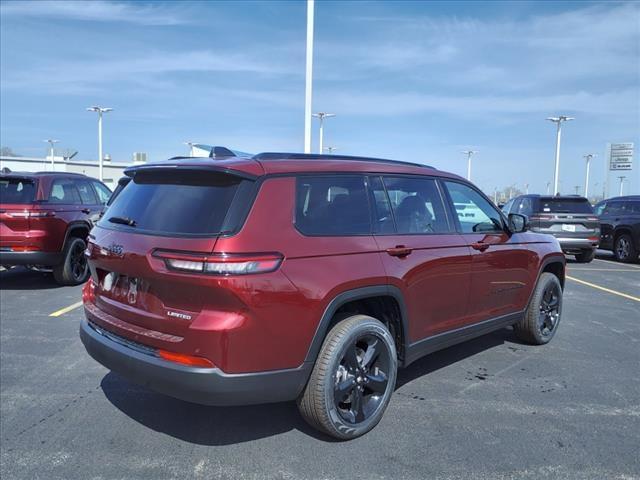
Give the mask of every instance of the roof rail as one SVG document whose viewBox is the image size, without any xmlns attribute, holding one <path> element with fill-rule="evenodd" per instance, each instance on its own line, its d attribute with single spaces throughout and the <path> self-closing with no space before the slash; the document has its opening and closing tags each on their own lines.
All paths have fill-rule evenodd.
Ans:
<svg viewBox="0 0 640 480">
<path fill-rule="evenodd" d="M 255 155 L 251 158 L 258 161 L 263 160 L 337 160 L 370 162 L 396 164 L 426 168 L 435 169 L 435 167 L 429 165 L 412 162 L 403 161 L 370 157 L 339 155 L 312 154 L 277 152 L 264 152 Z"/>
</svg>

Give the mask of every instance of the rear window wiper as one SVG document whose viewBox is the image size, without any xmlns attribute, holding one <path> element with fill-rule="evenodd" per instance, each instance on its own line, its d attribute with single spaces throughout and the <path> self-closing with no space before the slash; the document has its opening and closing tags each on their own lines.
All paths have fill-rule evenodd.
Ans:
<svg viewBox="0 0 640 480">
<path fill-rule="evenodd" d="M 109 222 L 113 223 L 126 225 L 134 227 L 136 226 L 136 221 L 127 217 L 123 217 L 113 216 L 108 219 Z"/>
</svg>

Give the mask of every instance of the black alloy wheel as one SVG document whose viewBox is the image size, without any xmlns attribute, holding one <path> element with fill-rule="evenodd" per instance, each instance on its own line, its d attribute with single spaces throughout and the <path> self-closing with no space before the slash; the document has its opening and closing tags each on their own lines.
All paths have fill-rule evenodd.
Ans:
<svg viewBox="0 0 640 480">
<path fill-rule="evenodd" d="M 389 379 L 389 370 L 391 365 L 390 352 L 383 341 L 374 334 L 365 334 L 348 345 L 335 372 L 334 395 L 335 406 L 342 419 L 351 424 L 358 424 L 372 417 L 380 407 L 388 387 Z"/>
</svg>

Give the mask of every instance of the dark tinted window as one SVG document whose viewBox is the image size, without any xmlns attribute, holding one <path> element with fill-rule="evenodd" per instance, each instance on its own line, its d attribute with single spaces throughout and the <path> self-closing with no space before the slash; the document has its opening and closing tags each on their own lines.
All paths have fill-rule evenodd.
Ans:
<svg viewBox="0 0 640 480">
<path fill-rule="evenodd" d="M 397 231 L 400 234 L 416 234 L 445 233 L 450 231 L 443 203 L 438 189 L 435 180 L 426 178 L 406 177 L 382 177 L 391 203 Z"/>
<path fill-rule="evenodd" d="M 628 211 L 629 211 L 634 214 L 640 214 L 640 201 L 630 201 L 632 202 L 628 202 Z"/>
<path fill-rule="evenodd" d="M 515 199 L 511 199 L 502 207 L 502 211 L 506 213 L 506 214 L 511 213 L 510 210 L 512 207 L 514 203 Z"/>
<path fill-rule="evenodd" d="M 5 204 L 29 204 L 35 200 L 36 187 L 34 181 L 29 179 L 21 178 L 0 177 L 0 203 Z"/>
<path fill-rule="evenodd" d="M 360 176 L 306 176 L 297 178 L 296 211 L 296 226 L 303 234 L 314 235 L 348 235 L 367 234 L 371 233 L 371 225 L 369 209 L 364 177 Z"/>
<path fill-rule="evenodd" d="M 544 213 L 585 213 L 583 214 L 593 213 L 593 208 L 586 198 L 564 198 L 540 198 L 538 204 L 537 212 Z"/>
<path fill-rule="evenodd" d="M 76 186 L 78 190 L 82 203 L 85 204 L 95 205 L 99 203 L 97 198 L 91 186 L 88 181 L 82 180 L 76 180 Z"/>
<path fill-rule="evenodd" d="M 223 228 L 223 224 L 241 184 L 245 185 L 249 182 L 230 175 L 207 171 L 198 171 L 146 172 L 142 171 L 137 173 L 132 181 L 120 193 L 101 219 L 99 224 L 104 226 L 167 234 L 219 234 Z M 135 226 L 126 226 L 108 221 L 115 218 L 128 219 L 135 222 Z M 240 202 L 247 199 L 248 195 L 238 195 Z"/>
<path fill-rule="evenodd" d="M 619 201 L 609 201 L 604 211 L 605 216 L 606 215 L 618 215 L 622 213 L 623 209 L 623 202 Z"/>
<path fill-rule="evenodd" d="M 50 203 L 63 204 L 81 204 L 80 195 L 73 180 L 67 179 L 58 179 L 53 181 L 48 200 Z"/>
<path fill-rule="evenodd" d="M 522 197 L 514 206 L 509 213 L 517 213 L 522 215 L 531 216 L 534 210 L 534 199 L 530 197 Z"/>
<path fill-rule="evenodd" d="M 453 201 L 455 210 L 463 233 L 503 232 L 503 227 L 502 218 L 498 211 L 479 193 L 469 186 L 455 182 L 445 182 L 450 195 Z"/>
<path fill-rule="evenodd" d="M 106 186 L 101 183 L 97 181 L 91 181 L 95 189 L 99 199 L 99 203 L 106 204 L 111 196 L 111 192 Z"/>
</svg>

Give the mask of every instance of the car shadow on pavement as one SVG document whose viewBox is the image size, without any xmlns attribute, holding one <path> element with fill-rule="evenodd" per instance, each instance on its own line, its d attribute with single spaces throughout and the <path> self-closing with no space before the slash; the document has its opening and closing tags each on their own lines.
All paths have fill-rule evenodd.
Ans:
<svg viewBox="0 0 640 480">
<path fill-rule="evenodd" d="M 0 271 L 0 290 L 38 290 L 64 288 L 56 283 L 51 273 L 40 272 L 19 267 L 11 268 L 13 269 Z"/>
<path fill-rule="evenodd" d="M 123 413 L 144 426 L 153 430 L 191 443 L 214 446 L 235 444 L 273 436 L 295 429 L 324 442 L 334 442 L 338 441 L 317 431 L 306 423 L 299 414 L 295 402 L 233 407 L 216 407 L 199 405 L 172 398 L 131 383 L 117 374 L 110 372 L 102 379 L 101 387 L 107 399 Z M 483 351 L 505 343 L 519 343 L 510 329 L 504 329 L 427 356 L 399 372 L 396 389 L 411 381 Z"/>
</svg>

